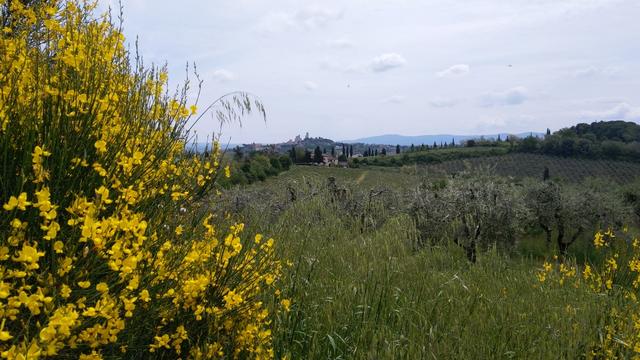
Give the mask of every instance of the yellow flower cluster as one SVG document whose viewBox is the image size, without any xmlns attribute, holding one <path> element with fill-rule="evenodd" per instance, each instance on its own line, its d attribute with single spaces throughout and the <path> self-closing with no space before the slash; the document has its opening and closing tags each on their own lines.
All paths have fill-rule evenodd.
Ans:
<svg viewBox="0 0 640 360">
<path fill-rule="evenodd" d="M 602 260 L 596 263 L 584 263 L 579 276 L 578 266 L 565 261 L 558 261 L 557 256 L 554 264 L 546 262 L 536 275 L 540 285 L 545 288 L 566 286 L 569 279 L 574 287 L 582 288 L 598 296 L 606 296 L 612 299 L 613 306 L 605 309 L 608 313 L 600 331 L 602 335 L 599 339 L 595 340 L 589 355 L 594 358 L 629 358 L 640 359 L 640 304 L 639 300 L 640 284 L 640 240 L 630 235 L 626 226 L 620 237 L 611 228 L 604 232 L 599 231 L 594 234 L 593 244 L 595 249 Z"/>
<path fill-rule="evenodd" d="M 173 358 L 272 358 L 270 315 L 263 301 L 268 293 L 279 293 L 275 287 L 282 268 L 274 256 L 274 240 L 257 236 L 249 240 L 244 234 L 244 225 L 207 215 L 207 194 L 215 188 L 218 172 L 230 177 L 229 168 L 220 169 L 220 150 L 216 142 L 207 156 L 186 152 L 189 121 L 198 108 L 186 104 L 188 81 L 181 94 L 168 96 L 166 70 L 144 67 L 138 58 L 132 65 L 122 34 L 107 16 L 93 17 L 94 4 L 88 2 L 47 0 L 26 5 L 17 0 L 0 0 L 3 28 L 0 33 L 0 149 L 4 157 L 0 185 L 0 357 L 4 359 L 35 359 L 48 356 L 94 359 L 143 354 Z M 280 306 L 288 311 L 292 303 L 284 298 Z"/>
</svg>

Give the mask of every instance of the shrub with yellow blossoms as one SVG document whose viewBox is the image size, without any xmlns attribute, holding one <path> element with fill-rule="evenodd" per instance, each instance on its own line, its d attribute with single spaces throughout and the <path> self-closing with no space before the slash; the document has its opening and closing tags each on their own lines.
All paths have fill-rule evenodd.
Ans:
<svg viewBox="0 0 640 360">
<path fill-rule="evenodd" d="M 187 105 L 188 83 L 173 96 L 167 92 L 167 70 L 144 66 L 139 59 L 131 60 L 121 32 L 108 15 L 93 16 L 94 4 L 81 1 L 37 1 L 27 5 L 17 0 L 0 0 L 0 162 L 0 203 L 0 357 L 6 359 L 33 359 L 55 356 L 86 359 L 115 358 L 272 358 L 270 315 L 262 301 L 273 294 L 282 268 L 274 256 L 274 239 L 244 235 L 244 225 L 206 213 L 207 194 L 216 187 L 216 177 L 230 175 L 219 166 L 220 151 L 216 141 L 206 155 L 190 154 L 185 148 L 196 107 Z M 235 101 L 240 113 L 251 110 L 248 102 Z M 281 303 L 287 310 L 291 303 L 284 298 Z"/>
<path fill-rule="evenodd" d="M 640 359 L 640 239 L 632 235 L 626 227 L 617 232 L 611 229 L 596 232 L 593 239 L 595 254 L 594 261 L 579 266 L 569 261 L 558 261 L 557 256 L 554 263 L 546 262 L 536 275 L 542 290 L 549 291 L 567 286 L 584 289 L 598 298 L 603 315 L 599 325 L 600 337 L 592 340 L 589 350 L 585 355 L 590 358 L 599 358 L 610 359 L 627 358 Z"/>
</svg>

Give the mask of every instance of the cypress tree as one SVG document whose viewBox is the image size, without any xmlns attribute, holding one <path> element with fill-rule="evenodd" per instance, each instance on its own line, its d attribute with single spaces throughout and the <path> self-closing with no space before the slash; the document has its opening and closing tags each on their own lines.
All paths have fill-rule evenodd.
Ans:
<svg viewBox="0 0 640 360">
<path fill-rule="evenodd" d="M 242 149 L 238 146 L 237 145 L 234 149 L 234 156 L 235 160 L 239 160 L 243 158 L 243 153 Z"/>
<path fill-rule="evenodd" d="M 321 163 L 323 158 L 323 154 L 319 146 L 316 146 L 315 150 L 314 151 L 314 159 L 316 163 Z"/>
<path fill-rule="evenodd" d="M 296 161 L 296 155 L 295 146 L 292 146 L 290 150 L 289 155 L 293 163 L 297 162 Z"/>
</svg>

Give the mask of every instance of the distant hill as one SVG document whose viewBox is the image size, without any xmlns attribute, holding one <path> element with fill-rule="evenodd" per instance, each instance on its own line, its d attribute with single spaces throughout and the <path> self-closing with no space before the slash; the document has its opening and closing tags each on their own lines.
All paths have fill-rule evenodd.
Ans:
<svg viewBox="0 0 640 360">
<path fill-rule="evenodd" d="M 594 122 L 590 124 L 585 123 L 581 123 L 571 127 L 562 129 L 554 134 L 565 138 L 570 137 L 581 138 L 586 139 L 592 142 L 615 141 L 625 143 L 640 142 L 640 126 L 634 122 L 617 120 L 615 121 L 604 121 Z"/>
<path fill-rule="evenodd" d="M 538 137 L 543 137 L 545 133 L 537 132 L 525 132 L 527 133 L 512 134 L 506 133 L 482 135 L 454 135 L 450 134 L 430 135 L 408 136 L 392 134 L 376 136 L 344 141 L 346 143 L 362 143 L 369 144 L 392 145 L 398 145 L 405 146 L 425 144 L 432 145 L 434 142 L 438 144 L 442 143 L 450 143 L 453 139 L 457 144 L 472 139 L 478 139 L 482 138 L 494 140 L 499 136 L 503 141 L 510 135 L 515 135 L 519 137 L 526 137 L 532 135 Z"/>
<path fill-rule="evenodd" d="M 189 150 L 197 152 L 202 152 L 206 149 L 211 149 L 211 144 L 209 143 L 205 143 L 200 142 L 196 143 L 190 143 L 186 145 L 187 150 Z M 245 145 L 239 144 L 231 144 L 221 143 L 220 146 L 221 150 L 226 151 L 230 151 L 236 147 L 236 146 L 240 146 L 241 147 Z"/>
<path fill-rule="evenodd" d="M 546 137 L 541 141 L 535 141 L 523 140 L 520 150 L 525 152 L 572 157 L 626 160 L 640 162 L 640 125 L 633 122 L 623 121 L 598 121 L 590 124 L 581 123 L 574 126 L 562 129 Z"/>
</svg>

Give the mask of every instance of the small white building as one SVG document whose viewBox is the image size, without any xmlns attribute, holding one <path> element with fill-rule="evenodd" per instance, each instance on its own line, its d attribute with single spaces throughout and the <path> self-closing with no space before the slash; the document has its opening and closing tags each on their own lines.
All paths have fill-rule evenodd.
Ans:
<svg viewBox="0 0 640 360">
<path fill-rule="evenodd" d="M 338 159 L 328 154 L 323 154 L 323 160 L 322 164 L 326 166 L 337 166 L 338 164 Z"/>
</svg>

